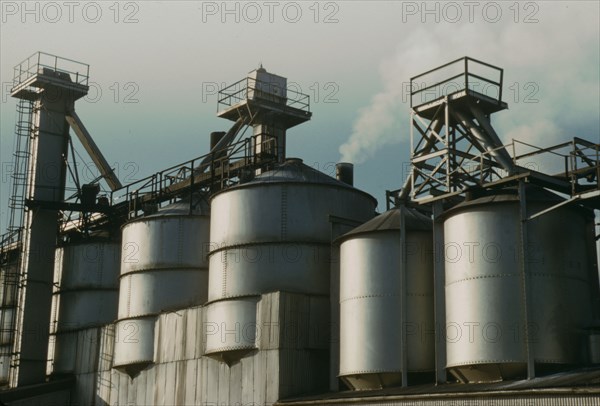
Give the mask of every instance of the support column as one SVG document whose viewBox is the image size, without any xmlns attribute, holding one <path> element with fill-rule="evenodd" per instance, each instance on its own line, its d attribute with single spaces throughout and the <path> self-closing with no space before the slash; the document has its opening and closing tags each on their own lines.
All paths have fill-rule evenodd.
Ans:
<svg viewBox="0 0 600 406">
<path fill-rule="evenodd" d="M 435 347 L 436 384 L 443 384 L 447 382 L 446 361 L 447 363 L 445 327 L 446 325 L 445 300 L 445 280 L 444 235 L 443 223 L 441 217 L 443 210 L 443 202 L 439 200 L 433 203 L 433 240 L 434 254 L 434 306 L 435 332 L 436 332 Z"/>
<path fill-rule="evenodd" d="M 527 379 L 533 379 L 535 376 L 535 355 L 532 346 L 532 339 L 530 326 L 531 314 L 529 300 L 531 296 L 530 291 L 530 282 L 528 264 L 529 266 L 529 253 L 527 213 L 526 192 L 526 186 L 525 182 L 521 180 L 518 187 L 520 214 L 520 240 L 521 296 L 521 307 L 523 310 L 524 332 L 525 345 L 527 360 Z"/>
<path fill-rule="evenodd" d="M 52 286 L 59 211 L 44 208 L 44 202 L 58 202 L 63 200 L 66 177 L 66 161 L 68 150 L 69 126 L 65 118 L 68 111 L 73 109 L 74 102 L 72 97 L 68 97 L 69 92 L 62 92 L 51 92 L 55 97 L 46 97 L 46 89 L 35 102 L 33 120 L 34 126 L 33 137 L 30 144 L 30 170 L 27 189 L 27 208 L 24 228 L 23 259 L 20 269 L 15 342 L 13 348 L 14 355 L 10 377 L 10 386 L 15 387 L 45 382 L 51 306 L 52 302 Z"/>
</svg>

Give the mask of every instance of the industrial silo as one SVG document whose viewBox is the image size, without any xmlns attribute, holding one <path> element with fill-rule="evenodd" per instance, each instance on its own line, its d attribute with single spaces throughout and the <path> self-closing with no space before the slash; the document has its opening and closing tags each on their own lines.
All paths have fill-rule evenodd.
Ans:
<svg viewBox="0 0 600 406">
<path fill-rule="evenodd" d="M 358 390 L 376 389 L 402 385 L 403 356 L 406 357 L 406 371 L 413 376 L 434 371 L 433 254 L 432 222 L 430 218 L 412 209 L 401 207 L 385 212 L 341 237 L 340 256 L 340 377 L 352 388 Z M 401 234 L 401 221 L 404 221 L 405 238 Z M 405 251 L 405 260 L 403 265 L 402 244 Z"/>
<path fill-rule="evenodd" d="M 516 189 L 509 189 L 465 201 L 447 212 L 444 221 L 444 241 L 447 369 L 462 382 L 489 382 L 526 376 L 528 358 L 533 359 L 537 375 L 565 367 L 585 364 L 587 360 L 587 329 L 592 321 L 592 257 L 589 229 L 593 217 L 588 211 L 572 206 L 563 205 L 537 217 L 521 223 L 520 201 Z M 525 187 L 525 205 L 528 217 L 565 201 L 556 195 L 538 187 Z"/>
<path fill-rule="evenodd" d="M 120 246 L 118 242 L 96 239 L 74 243 L 68 243 L 56 250 L 53 301 L 50 348 L 51 359 L 53 364 L 51 370 L 53 374 L 71 373 L 75 370 L 78 332 L 84 329 L 105 325 L 113 322 L 117 316 L 120 260 Z"/>
<path fill-rule="evenodd" d="M 161 312 L 179 309 L 202 304 L 207 298 L 208 269 L 206 259 L 210 222 L 208 203 L 203 195 L 196 195 L 190 205 L 189 199 L 160 208 L 157 213 L 130 221 L 122 228 L 122 254 L 118 316 L 115 335 L 115 345 L 113 366 L 134 376 L 154 361 L 154 329 L 156 316 Z"/>
<path fill-rule="evenodd" d="M 300 159 L 288 159 L 272 170 L 264 172 L 251 181 L 218 193 L 211 199 L 211 251 L 209 255 L 209 286 L 206 325 L 217 330 L 207 331 L 206 354 L 229 362 L 255 348 L 254 333 L 256 327 L 256 303 L 262 293 L 280 291 L 329 296 L 331 225 L 332 219 L 338 217 L 364 222 L 373 216 L 376 205 L 375 199 L 369 195 L 303 164 Z M 236 334 L 223 334 L 233 330 Z"/>
</svg>

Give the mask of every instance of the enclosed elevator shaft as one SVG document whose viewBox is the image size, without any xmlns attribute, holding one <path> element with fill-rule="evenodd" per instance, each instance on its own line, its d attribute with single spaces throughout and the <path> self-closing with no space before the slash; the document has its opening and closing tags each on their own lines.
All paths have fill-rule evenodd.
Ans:
<svg viewBox="0 0 600 406">
<path fill-rule="evenodd" d="M 259 165 L 268 162 L 284 163 L 286 156 L 286 131 L 290 128 L 309 120 L 311 116 L 308 96 L 287 88 L 287 78 L 268 72 L 262 66 L 250 72 L 248 76 L 220 91 L 218 106 L 218 116 L 235 122 L 241 118 L 253 129 L 252 142 L 252 159 Z"/>
<path fill-rule="evenodd" d="M 11 96 L 16 98 L 32 100 L 34 105 L 31 132 L 29 174 L 27 181 L 26 206 L 22 245 L 22 258 L 19 276 L 18 304 L 10 379 L 10 387 L 41 383 L 45 380 L 52 294 L 52 287 L 59 214 L 58 205 L 64 199 L 69 133 L 69 125 L 65 118 L 74 107 L 74 102 L 87 94 L 87 66 L 69 61 L 77 66 L 79 70 L 64 70 L 59 65 L 67 60 L 41 53 L 37 53 L 15 68 L 15 76 Z"/>
</svg>

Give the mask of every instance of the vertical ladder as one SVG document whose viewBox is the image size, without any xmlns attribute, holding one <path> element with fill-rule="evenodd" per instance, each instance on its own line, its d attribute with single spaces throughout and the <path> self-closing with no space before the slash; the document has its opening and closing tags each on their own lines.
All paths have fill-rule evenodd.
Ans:
<svg viewBox="0 0 600 406">
<path fill-rule="evenodd" d="M 17 106 L 17 115 L 15 132 L 14 167 L 12 175 L 12 191 L 9 200 L 9 204 L 8 233 L 17 233 L 23 227 L 25 206 L 25 196 L 27 189 L 27 185 L 29 160 L 30 156 L 29 147 L 33 126 L 32 120 L 33 110 L 33 102 L 29 100 L 19 99 Z"/>
<path fill-rule="evenodd" d="M 15 130 L 14 167 L 11 176 L 11 193 L 8 204 L 9 208 L 7 233 L 2 240 L 0 248 L 0 368 L 0 385 L 8 384 L 8 371 L 15 333 L 16 311 L 16 304 L 18 292 L 19 271 L 23 257 L 22 248 L 25 205 L 25 198 L 27 191 L 27 182 L 29 171 L 29 145 L 33 128 L 32 118 L 33 114 L 33 101 L 20 99 L 17 105 L 17 113 Z"/>
</svg>

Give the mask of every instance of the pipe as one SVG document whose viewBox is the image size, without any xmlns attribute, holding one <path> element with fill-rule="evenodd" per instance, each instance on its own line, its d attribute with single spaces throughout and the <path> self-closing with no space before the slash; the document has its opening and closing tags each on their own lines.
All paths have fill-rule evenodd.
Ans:
<svg viewBox="0 0 600 406">
<path fill-rule="evenodd" d="M 504 147 L 499 138 L 489 123 L 478 109 L 472 108 L 473 114 L 478 121 L 482 128 L 476 125 L 471 118 L 467 117 L 463 112 L 455 110 L 452 113 L 456 119 L 462 123 L 466 127 L 485 150 L 511 175 L 514 171 L 514 165 L 510 156 Z"/>
<path fill-rule="evenodd" d="M 243 126 L 246 122 L 244 118 L 240 117 L 229 130 L 229 131 L 222 136 L 220 138 L 213 147 L 212 142 L 212 133 L 211 136 L 211 150 L 209 154 L 205 157 L 195 169 L 194 171 L 196 174 L 203 173 L 208 167 L 213 157 L 211 153 L 219 150 L 230 144 Z"/>
<path fill-rule="evenodd" d="M 122 188 L 122 185 L 114 172 L 93 140 L 91 136 L 74 110 L 70 110 L 67 115 L 65 115 L 66 120 L 75 133 L 82 144 L 112 191 Z"/>
<path fill-rule="evenodd" d="M 211 132 L 210 135 L 210 150 L 213 151 L 218 144 L 221 139 L 226 135 L 226 132 L 220 131 L 216 132 Z"/>
<path fill-rule="evenodd" d="M 336 179 L 348 185 L 353 186 L 353 173 L 354 165 L 351 163 L 341 162 L 336 164 Z"/>
</svg>

